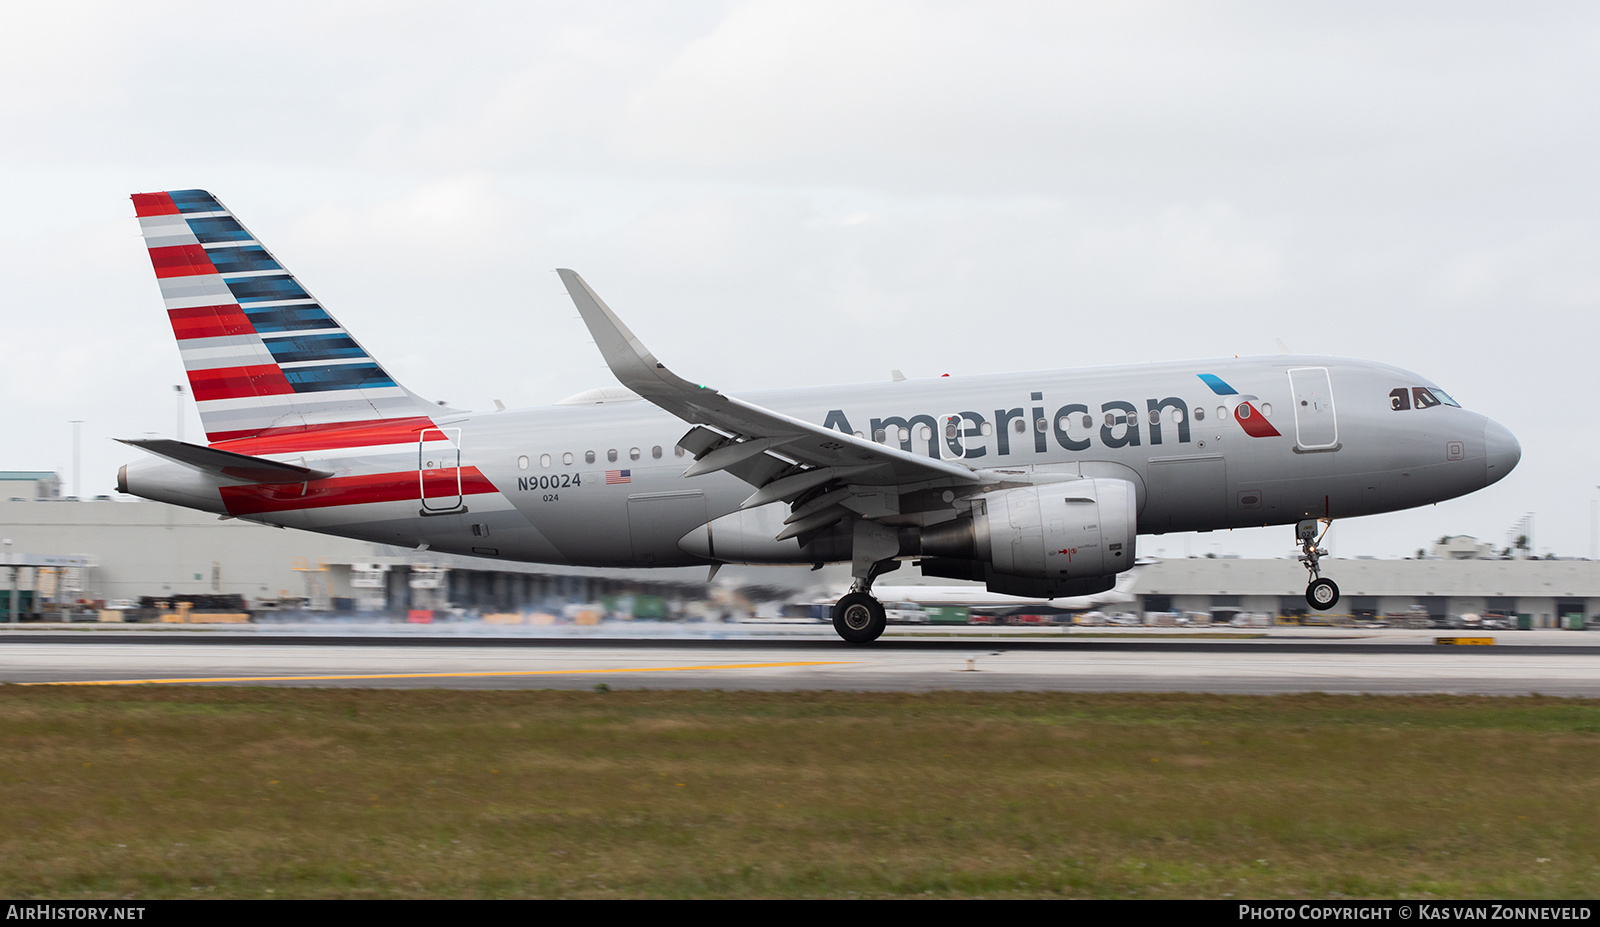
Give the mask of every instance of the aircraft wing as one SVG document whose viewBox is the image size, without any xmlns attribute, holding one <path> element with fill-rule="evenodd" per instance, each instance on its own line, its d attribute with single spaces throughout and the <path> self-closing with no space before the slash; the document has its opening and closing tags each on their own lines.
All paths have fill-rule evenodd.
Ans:
<svg viewBox="0 0 1600 927">
<path fill-rule="evenodd" d="M 659 362 L 576 272 L 568 269 L 557 270 L 608 365 L 622 384 L 661 408 L 700 428 L 693 429 L 680 443 L 697 457 L 685 473 L 692 476 L 725 469 L 759 488 L 743 505 L 748 507 L 778 500 L 789 500 L 837 478 L 852 484 L 891 486 L 929 486 L 979 483 L 982 478 L 969 467 L 868 441 L 747 402 L 677 376 Z"/>
</svg>

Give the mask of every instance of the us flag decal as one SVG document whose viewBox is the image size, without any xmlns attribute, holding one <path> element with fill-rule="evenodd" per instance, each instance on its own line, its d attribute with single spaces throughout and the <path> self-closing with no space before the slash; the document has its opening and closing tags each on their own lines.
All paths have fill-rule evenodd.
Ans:
<svg viewBox="0 0 1600 927">
<path fill-rule="evenodd" d="M 631 482 L 631 470 L 613 470 L 611 471 L 606 471 L 605 485 L 627 484 Z"/>
</svg>

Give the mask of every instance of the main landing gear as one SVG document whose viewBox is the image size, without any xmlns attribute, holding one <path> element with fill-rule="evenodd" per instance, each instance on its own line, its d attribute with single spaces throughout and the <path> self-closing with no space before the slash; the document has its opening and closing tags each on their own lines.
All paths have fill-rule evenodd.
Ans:
<svg viewBox="0 0 1600 927">
<path fill-rule="evenodd" d="M 1326 520 L 1326 525 L 1318 532 L 1318 519 L 1305 519 L 1296 524 L 1296 533 L 1303 552 L 1297 557 L 1306 567 L 1311 577 L 1306 592 L 1306 599 L 1311 608 L 1322 611 L 1332 608 L 1339 600 L 1340 592 L 1333 580 L 1320 576 L 1320 558 L 1327 555 L 1327 550 L 1320 547 L 1321 541 L 1331 524 L 1331 519 Z"/>
<path fill-rule="evenodd" d="M 849 643 L 867 643 L 879 638 L 886 626 L 886 612 L 884 606 L 868 592 L 857 592 L 853 591 L 840 599 L 833 610 L 833 624 L 839 636 Z"/>
<path fill-rule="evenodd" d="M 836 631 L 844 641 L 854 644 L 870 643 L 881 636 L 886 626 L 886 612 L 883 606 L 871 593 L 872 584 L 878 576 L 899 568 L 900 563 L 894 559 L 900 549 L 896 530 L 859 518 L 853 528 L 852 569 L 853 581 L 850 592 L 840 599 L 833 610 L 833 623 Z"/>
</svg>

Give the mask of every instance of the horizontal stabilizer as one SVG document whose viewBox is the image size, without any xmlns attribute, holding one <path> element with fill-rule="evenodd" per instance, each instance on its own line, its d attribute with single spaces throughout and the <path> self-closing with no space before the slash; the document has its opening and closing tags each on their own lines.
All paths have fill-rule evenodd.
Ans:
<svg viewBox="0 0 1600 927">
<path fill-rule="evenodd" d="M 242 482 L 265 484 L 305 482 L 326 478 L 333 475 L 332 471 L 318 470 L 258 457 L 196 445 L 169 439 L 117 439 L 122 443 L 139 448 L 197 470 Z"/>
</svg>

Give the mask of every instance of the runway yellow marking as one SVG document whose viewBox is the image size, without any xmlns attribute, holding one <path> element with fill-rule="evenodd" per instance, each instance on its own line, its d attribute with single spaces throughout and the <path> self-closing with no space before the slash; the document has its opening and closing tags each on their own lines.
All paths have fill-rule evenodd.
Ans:
<svg viewBox="0 0 1600 927">
<path fill-rule="evenodd" d="M 258 682 L 285 682 L 490 677 L 523 677 L 560 675 L 670 672 L 845 665 L 858 661 L 797 661 L 785 662 L 655 667 L 638 667 L 561 670 L 494 671 L 439 673 L 354 674 L 346 675 L 219 677 L 33 682 L 20 685 L 97 686 Z"/>
</svg>

